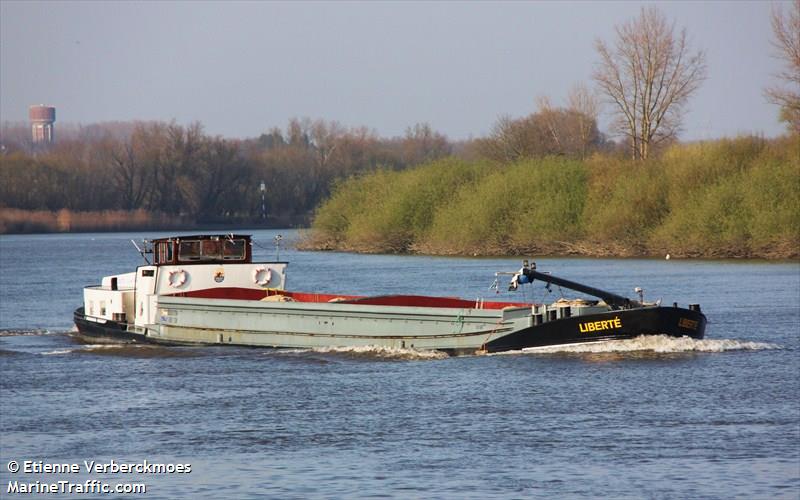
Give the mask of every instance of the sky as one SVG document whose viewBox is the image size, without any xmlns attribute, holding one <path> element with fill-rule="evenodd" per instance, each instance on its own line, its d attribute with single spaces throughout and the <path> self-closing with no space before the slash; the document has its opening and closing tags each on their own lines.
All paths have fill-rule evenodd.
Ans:
<svg viewBox="0 0 800 500">
<path fill-rule="evenodd" d="M 786 130 L 778 120 L 778 108 L 765 100 L 762 89 L 773 84 L 781 65 L 771 44 L 770 8 L 787 2 L 752 1 L 438 2 L 239 2 L 183 1 L 176 2 L 28 1 L 0 0 L 0 121 L 26 122 L 29 104 L 48 104 L 57 107 L 56 132 L 60 123 L 85 124 L 110 121 L 153 120 L 202 123 L 209 134 L 240 138 L 255 137 L 275 126 L 283 128 L 293 116 L 336 120 L 348 127 L 365 126 L 385 137 L 401 136 L 410 125 L 426 122 L 455 141 L 488 134 L 499 116 L 521 117 L 536 111 L 536 97 L 548 96 L 555 105 L 564 104 L 569 88 L 580 81 L 591 86 L 591 73 L 599 58 L 594 48 L 595 39 L 613 41 L 614 27 L 638 15 L 641 5 L 656 5 L 680 28 L 686 28 L 692 47 L 706 51 L 709 76 L 689 103 L 681 140 L 701 140 L 755 133 L 773 137 Z M 605 107 L 601 128 L 608 124 L 610 107 Z"/>
</svg>

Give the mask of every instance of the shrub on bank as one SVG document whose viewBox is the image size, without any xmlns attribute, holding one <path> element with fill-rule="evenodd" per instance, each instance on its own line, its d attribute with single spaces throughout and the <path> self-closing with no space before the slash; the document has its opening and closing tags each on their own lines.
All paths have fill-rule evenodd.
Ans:
<svg viewBox="0 0 800 500">
<path fill-rule="evenodd" d="M 640 248 L 646 246 L 649 235 L 653 230 L 669 213 L 668 191 L 667 180 L 663 170 L 653 163 L 643 164 L 627 160 L 619 160 L 606 157 L 593 157 L 588 160 L 587 165 L 590 175 L 587 198 L 582 216 L 586 230 L 586 238 L 596 244 L 613 242 L 619 245 Z"/>
<path fill-rule="evenodd" d="M 769 247 L 780 246 L 794 247 L 796 252 L 800 245 L 800 140 L 789 142 L 784 147 L 768 146 L 762 153 L 744 183 L 743 203 L 752 213 L 749 230 L 754 250 L 763 250 Z"/>
<path fill-rule="evenodd" d="M 657 227 L 651 242 L 652 247 L 689 255 L 725 256 L 730 255 L 744 256 L 769 255 L 778 250 L 777 254 L 797 254 L 800 226 L 800 146 L 797 140 L 781 139 L 769 142 L 759 138 L 740 138 L 671 149 L 663 161 L 662 168 L 669 178 L 670 202 L 670 213 L 661 226 Z"/>
<path fill-rule="evenodd" d="M 550 157 L 497 166 L 454 159 L 442 160 L 402 172 L 384 171 L 346 181 L 337 186 L 331 198 L 319 208 L 313 227 L 315 236 L 324 235 L 334 248 L 379 252 L 417 251 L 436 254 L 500 254 L 570 252 L 601 255 L 635 255 L 738 256 L 797 257 L 800 240 L 800 142 L 796 137 L 771 140 L 747 137 L 669 147 L 660 158 L 644 163 L 597 155 L 584 161 Z"/>
<path fill-rule="evenodd" d="M 315 239 L 324 242 L 333 242 L 336 247 L 369 252 L 405 252 L 426 233 L 438 208 L 452 199 L 462 186 L 470 186 L 483 177 L 489 167 L 482 163 L 469 163 L 453 158 L 433 162 L 420 167 L 402 172 L 384 170 L 364 176 L 350 179 L 335 186 L 331 198 L 319 208 L 314 221 Z"/>
<path fill-rule="evenodd" d="M 437 211 L 431 228 L 425 239 L 420 245 L 438 253 L 499 253 L 520 252 L 538 247 L 543 242 L 575 240 L 581 233 L 581 214 L 585 198 L 586 170 L 580 162 L 551 157 L 538 160 L 525 160 L 501 169 L 496 169 L 475 184 L 463 186 L 450 203 L 442 206 Z"/>
</svg>

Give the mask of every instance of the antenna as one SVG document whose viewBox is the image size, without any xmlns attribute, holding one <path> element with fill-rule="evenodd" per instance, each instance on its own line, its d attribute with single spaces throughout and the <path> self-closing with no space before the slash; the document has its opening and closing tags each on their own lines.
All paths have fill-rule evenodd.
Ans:
<svg viewBox="0 0 800 500">
<path fill-rule="evenodd" d="M 136 242 L 132 239 L 130 241 L 143 258 L 147 265 L 151 265 L 151 264 L 145 255 L 146 252 L 139 247 Z"/>
<path fill-rule="evenodd" d="M 276 261 L 280 261 L 280 243 L 282 239 L 282 236 L 283 235 L 279 234 L 274 237 L 274 239 L 276 247 Z"/>
</svg>

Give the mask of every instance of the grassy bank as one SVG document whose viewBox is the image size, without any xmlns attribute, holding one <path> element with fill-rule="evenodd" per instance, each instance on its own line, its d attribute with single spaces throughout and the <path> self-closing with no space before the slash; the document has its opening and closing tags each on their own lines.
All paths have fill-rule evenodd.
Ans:
<svg viewBox="0 0 800 500">
<path fill-rule="evenodd" d="M 550 157 L 503 165 L 447 159 L 402 172 L 382 171 L 341 182 L 334 188 L 332 196 L 318 210 L 304 248 L 349 250 L 362 252 L 479 255 L 510 254 L 628 256 L 729 257 L 797 258 L 800 245 L 800 142 L 796 137 L 779 139 L 743 138 L 674 146 L 656 160 L 642 163 L 598 155 L 582 161 Z"/>
</svg>

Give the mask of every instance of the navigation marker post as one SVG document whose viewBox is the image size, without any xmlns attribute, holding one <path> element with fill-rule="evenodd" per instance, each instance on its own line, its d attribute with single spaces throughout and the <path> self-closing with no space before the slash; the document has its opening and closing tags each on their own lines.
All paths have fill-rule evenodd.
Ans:
<svg viewBox="0 0 800 500">
<path fill-rule="evenodd" d="M 264 181 L 262 180 L 260 184 L 261 200 L 261 212 L 262 220 L 266 219 L 265 197 L 266 186 Z"/>
</svg>

